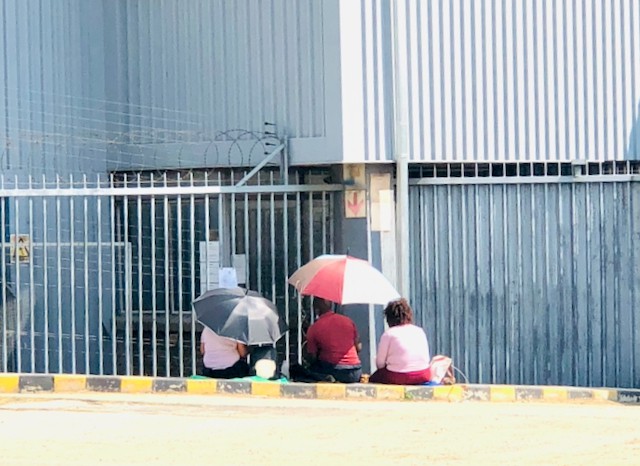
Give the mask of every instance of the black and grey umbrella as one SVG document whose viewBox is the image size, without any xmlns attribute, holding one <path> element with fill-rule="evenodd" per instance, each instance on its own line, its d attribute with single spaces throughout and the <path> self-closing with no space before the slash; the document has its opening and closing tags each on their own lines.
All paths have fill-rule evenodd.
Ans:
<svg viewBox="0 0 640 466">
<path fill-rule="evenodd" d="M 198 321 L 212 330 L 219 335 L 239 341 L 248 345 L 262 345 L 275 343 L 287 330 L 285 319 L 279 312 L 275 304 L 258 293 L 254 291 L 238 288 L 219 288 L 206 292 L 193 301 L 193 305 Z"/>
</svg>

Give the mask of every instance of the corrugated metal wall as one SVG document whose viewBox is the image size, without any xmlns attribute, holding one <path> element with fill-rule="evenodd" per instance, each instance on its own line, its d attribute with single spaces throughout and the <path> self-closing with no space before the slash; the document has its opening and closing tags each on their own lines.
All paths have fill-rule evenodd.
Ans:
<svg viewBox="0 0 640 466">
<path fill-rule="evenodd" d="M 109 62 L 113 67 L 115 81 L 109 84 L 110 99 L 128 104 L 122 109 L 131 127 L 155 130 L 137 142 L 163 142 L 162 135 L 171 135 L 171 140 L 197 142 L 218 132 L 239 128 L 257 131 L 262 129 L 265 121 L 276 123 L 291 137 L 313 137 L 325 135 L 324 97 L 323 7 L 321 2 L 310 0 L 237 1 L 214 0 L 183 1 L 179 0 L 119 0 L 105 2 L 106 16 L 116 18 L 117 26 L 110 31 L 110 46 L 116 48 L 107 52 Z"/>
<path fill-rule="evenodd" d="M 640 151 L 640 7 L 635 0 L 528 1 L 454 0 L 427 2 L 416 0 L 375 0 L 359 2 L 353 17 L 340 23 L 338 2 L 303 0 L 190 0 L 65 0 L 55 5 L 35 0 L 3 0 L 0 17 L 4 32 L 0 38 L 0 90 L 3 167 L 23 171 L 91 171 L 104 160 L 143 157 L 131 150 L 130 144 L 180 144 L 210 141 L 217 132 L 238 128 L 262 130 L 264 121 L 271 121 L 297 141 L 310 141 L 299 158 L 306 163 L 348 160 L 388 161 L 405 146 L 413 161 L 574 160 L 639 159 Z M 362 153 L 340 153 L 340 128 L 341 110 L 340 80 L 355 73 L 361 76 L 362 108 L 357 129 Z M 360 52 L 352 71 L 339 57 L 356 38 Z M 402 83 L 394 101 L 392 82 Z M 396 55 L 392 55 L 393 32 L 397 32 Z M 393 113 L 402 126 L 393 128 Z"/>
<path fill-rule="evenodd" d="M 0 165 L 3 171 L 37 174 L 42 173 L 88 173 L 104 170 L 104 156 L 98 159 L 92 151 L 93 143 L 99 144 L 102 151 L 104 146 L 104 73 L 102 0 L 69 0 L 55 3 L 36 0 L 2 0 L 0 10 L 0 24 L 3 32 L 0 36 Z"/>
<path fill-rule="evenodd" d="M 440 1 L 398 0 L 393 3 L 397 36 L 396 79 L 407 84 L 407 93 L 398 95 L 397 110 L 407 112 L 407 148 L 413 161 L 514 161 L 639 159 L 640 154 L 640 4 L 635 0 L 556 0 L 448 0 Z M 364 24 L 375 23 L 376 16 L 363 16 Z"/>
<path fill-rule="evenodd" d="M 499 180 L 445 180 L 439 179 L 411 188 L 411 240 L 417 252 L 412 258 L 412 303 L 430 339 L 433 352 L 449 354 L 471 382 L 634 387 L 640 386 L 640 296 L 636 288 L 640 272 L 640 255 L 635 251 L 640 234 L 640 183 L 635 179 L 598 176 L 573 183 L 545 178 L 503 183 Z"/>
</svg>

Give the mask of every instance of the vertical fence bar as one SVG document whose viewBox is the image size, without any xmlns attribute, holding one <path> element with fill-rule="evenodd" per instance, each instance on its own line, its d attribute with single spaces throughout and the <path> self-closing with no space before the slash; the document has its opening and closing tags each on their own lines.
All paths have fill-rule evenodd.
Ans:
<svg viewBox="0 0 640 466">
<path fill-rule="evenodd" d="M 257 290 L 262 293 L 262 228 L 262 193 L 257 193 L 256 210 L 256 253 L 257 275 Z M 260 178 L 258 176 L 258 183 L 260 182 Z"/>
<path fill-rule="evenodd" d="M 607 345 L 607 335 L 608 331 L 607 322 L 606 296 L 607 284 L 606 267 L 604 263 L 605 261 L 604 257 L 603 244 L 606 240 L 605 235 L 605 223 L 602 219 L 606 212 L 604 198 L 604 183 L 598 183 L 598 215 L 601 220 L 599 225 L 600 261 L 600 282 L 599 286 L 600 294 L 600 320 L 599 324 L 600 330 L 600 340 L 602 343 L 602 348 L 600 366 L 602 370 L 601 378 L 603 386 L 610 386 L 612 382 L 608 375 L 607 364 L 608 366 L 609 345 Z"/>
<path fill-rule="evenodd" d="M 123 198 L 123 237 L 122 248 L 124 255 L 124 262 L 125 266 L 123 276 L 124 307 L 125 319 L 125 333 L 124 337 L 125 351 L 125 370 L 126 375 L 132 375 L 131 335 L 132 333 L 132 309 L 129 284 L 129 280 L 131 271 L 131 267 L 129 241 L 129 198 L 126 194 Z M 124 175 L 124 186 L 129 187 L 129 180 L 126 173 Z"/>
<path fill-rule="evenodd" d="M 439 217 L 438 188 L 434 187 L 432 191 L 432 206 L 433 238 L 434 249 L 433 256 L 433 317 L 433 332 L 435 336 L 435 347 L 441 347 L 441 336 L 439 323 L 440 309 L 438 306 L 439 302 L 439 265 L 440 261 L 439 234 Z M 477 239 L 477 221 L 474 216 L 474 226 Z M 474 286 L 477 291 L 477 274 L 476 274 Z M 473 212 L 477 215 L 477 204 Z M 477 348 L 473 348 L 474 354 L 477 354 Z"/>
<path fill-rule="evenodd" d="M 205 280 L 204 279 L 205 286 L 201 291 L 201 293 L 206 291 L 211 288 L 210 277 L 211 274 L 209 270 L 210 264 L 209 252 L 210 234 L 210 198 L 209 194 L 206 194 L 204 200 L 205 220 L 205 238 L 204 245 L 205 267 L 204 266 Z M 205 186 L 209 186 L 208 172 L 205 172 Z M 201 276 L 201 287 L 202 289 L 202 283 L 203 281 Z"/>
<path fill-rule="evenodd" d="M 570 265 L 569 276 L 572 287 L 569 300 L 570 306 L 566 309 L 570 309 L 571 319 L 571 328 L 572 328 L 570 345 L 568 349 L 571 354 L 578 349 L 578 315 L 575 289 L 577 285 L 578 277 L 577 269 L 578 261 L 578 257 L 577 253 L 578 249 L 578 239 L 576 236 L 576 232 L 573 226 L 578 224 L 576 189 L 574 184 L 570 184 L 570 204 L 571 226 L 569 234 L 570 242 Z M 578 384 L 578 357 L 575 353 L 571 355 L 571 368 L 569 380 L 563 383 L 572 384 Z M 615 164 L 613 168 L 615 174 Z"/>
<path fill-rule="evenodd" d="M 184 329 L 183 318 L 183 292 L 182 285 L 183 273 L 182 268 L 183 264 L 182 251 L 182 196 L 178 194 L 176 204 L 177 204 L 176 221 L 177 226 L 176 230 L 177 238 L 177 259 L 175 263 L 177 267 L 178 295 L 178 327 L 179 373 L 180 377 L 184 377 L 184 338 L 183 333 Z M 179 172 L 177 175 L 177 183 L 179 187 L 182 184 L 180 174 Z"/>
<path fill-rule="evenodd" d="M 143 297 L 144 293 L 143 282 L 143 256 L 142 252 L 143 248 L 143 234 L 142 209 L 142 196 L 136 195 L 136 214 L 137 248 L 138 296 L 138 349 L 139 375 L 145 375 L 144 369 L 145 365 L 144 358 L 144 302 Z M 141 175 L 139 172 L 136 177 L 136 184 L 139 189 L 141 186 Z"/>
<path fill-rule="evenodd" d="M 468 333 L 470 326 L 466 324 L 469 312 L 467 300 L 469 277 L 469 269 L 465 262 L 468 255 L 468 214 L 467 201 L 469 194 L 469 190 L 463 186 L 461 190 L 461 240 L 462 244 L 461 251 L 463 259 L 462 270 L 462 295 L 460 312 L 464 327 L 463 334 L 463 341 L 461 346 L 463 354 L 456 356 L 463 361 L 465 372 L 470 367 L 469 352 L 466 348 L 467 343 L 470 339 Z M 423 195 L 419 204 L 421 211 L 421 215 L 425 218 Z M 426 240 L 423 247 L 423 251 L 427 251 L 426 244 Z M 425 264 L 429 264 L 429 260 L 425 260 Z M 425 192 L 421 189 L 421 195 Z"/>
<path fill-rule="evenodd" d="M 109 208 L 110 212 L 109 216 L 110 222 L 109 226 L 111 274 L 111 329 L 112 372 L 115 376 L 117 373 L 117 329 L 116 322 L 117 316 L 116 309 L 117 305 L 116 284 L 116 263 L 115 240 L 116 228 L 115 205 L 115 196 L 111 195 L 109 201 Z M 114 179 L 112 173 L 109 180 L 109 186 L 114 187 Z"/>
<path fill-rule="evenodd" d="M 157 302 L 156 263 L 156 223 L 155 218 L 156 214 L 155 195 L 150 198 L 150 219 L 151 241 L 150 245 L 151 253 L 151 277 L 152 305 L 151 337 L 152 341 L 152 374 L 154 377 L 158 375 L 157 352 Z M 152 188 L 155 184 L 153 174 L 152 172 L 150 175 L 150 185 Z"/>
<path fill-rule="evenodd" d="M 542 278 L 543 282 L 542 288 L 544 298 L 542 302 L 545 308 L 545 312 L 543 316 L 544 321 L 542 326 L 545 330 L 545 337 L 546 343 L 544 346 L 547 350 L 547 354 L 552 354 L 551 349 L 550 312 L 549 286 L 550 282 L 550 243 L 549 239 L 551 236 L 550 229 L 549 210 L 549 188 L 546 183 L 543 187 L 543 205 L 542 209 L 543 223 L 544 256 L 542 256 L 543 264 Z M 544 369 L 545 377 L 542 383 L 552 383 L 553 378 L 551 374 L 550 364 L 544 364 Z"/>
<path fill-rule="evenodd" d="M 218 239 L 219 251 L 219 260 L 218 267 L 226 267 L 230 264 L 227 263 L 228 257 L 226 257 L 227 251 L 226 242 L 227 244 L 227 234 L 225 218 L 226 212 L 224 211 L 225 205 L 225 199 L 223 194 L 219 193 L 217 196 L 217 213 L 218 211 L 217 220 Z M 217 185 L 218 187 L 222 185 L 221 171 L 217 171 Z M 220 278 L 218 274 L 218 285 Z"/>
<path fill-rule="evenodd" d="M 275 253 L 276 249 L 275 242 L 275 196 L 272 191 L 270 194 L 270 204 L 269 202 L 270 210 L 270 246 L 271 280 L 271 287 L 272 299 L 275 304 L 277 291 L 276 282 L 276 260 Z M 270 172 L 270 182 L 273 186 L 273 172 Z"/>
<path fill-rule="evenodd" d="M 20 220 L 19 197 L 14 197 L 14 209 L 15 215 L 14 219 L 15 225 L 15 231 L 13 243 L 13 257 L 15 274 L 16 292 L 16 325 L 14 341 L 15 343 L 16 365 L 17 372 L 22 372 L 22 343 L 21 339 L 22 329 L 22 306 L 21 279 L 19 257 L 18 239 L 20 235 Z M 18 189 L 18 178 L 16 174 L 15 179 L 15 189 Z"/>
<path fill-rule="evenodd" d="M 301 267 L 301 246 L 302 248 L 301 239 L 301 201 L 300 192 L 296 192 L 296 197 L 296 267 Z M 302 298 L 299 292 L 298 294 L 297 311 L 297 352 L 298 364 L 302 364 Z"/>
<path fill-rule="evenodd" d="M 223 194 L 217 194 L 217 223 L 218 237 L 219 259 L 218 267 L 219 269 L 224 266 L 226 267 L 226 257 L 223 257 L 226 252 L 226 248 L 224 244 L 226 241 L 226 236 L 224 216 L 224 211 Z M 220 172 L 217 172 L 217 182 L 219 187 L 221 181 Z M 219 270 L 218 271 L 218 286 L 220 285 L 220 281 Z"/>
<path fill-rule="evenodd" d="M 308 251 L 308 260 L 312 260 L 314 257 L 314 250 L 313 245 L 314 241 L 313 222 L 313 192 L 307 193 L 308 199 L 308 227 L 308 245 L 307 243 Z M 315 322 L 315 316 L 311 305 L 311 311 L 309 316 L 309 320 L 311 324 Z"/>
<path fill-rule="evenodd" d="M 169 214 L 170 209 L 168 196 L 164 194 L 163 199 L 164 255 L 164 285 L 165 307 L 164 311 L 165 321 L 164 331 L 165 343 L 165 376 L 169 377 L 171 375 L 170 370 L 170 320 L 171 306 L 170 302 L 171 298 L 170 289 L 170 246 Z M 163 184 L 166 189 L 167 186 L 167 175 L 165 171 L 163 175 Z"/>
<path fill-rule="evenodd" d="M 289 253 L 288 249 L 289 245 L 288 240 L 289 236 L 288 221 L 288 195 L 285 191 L 283 194 L 283 253 L 284 261 L 285 283 L 284 297 L 285 299 L 285 319 L 288 330 L 290 321 L 290 305 L 289 301 L 290 297 L 289 290 L 290 288 L 287 282 L 289 275 Z M 285 344 L 286 348 L 285 355 L 285 360 L 288 366 L 290 363 L 290 354 L 291 350 L 290 345 L 290 331 L 285 332 Z"/>
<path fill-rule="evenodd" d="M 237 235 L 236 228 L 237 224 L 236 213 L 236 194 L 229 194 L 230 200 L 230 223 L 231 243 L 230 248 L 231 262 L 231 266 L 235 268 L 235 264 L 234 260 L 237 250 Z M 231 173 L 231 180 L 232 184 L 234 179 L 233 171 Z M 239 283 L 242 283 L 243 277 L 238 277 Z M 245 275 L 246 273 L 246 266 L 245 268 Z M 246 278 L 243 279 L 246 281 Z"/>
<path fill-rule="evenodd" d="M 326 221 L 327 217 L 327 192 L 323 191 L 321 194 L 321 201 L 322 217 L 321 221 L 322 229 L 322 252 L 323 254 L 327 253 L 327 223 L 332 223 Z M 368 228 L 370 232 L 370 225 Z M 371 210 L 369 208 L 368 212 Z"/>
<path fill-rule="evenodd" d="M 521 310 L 522 304 L 524 298 L 523 291 L 524 284 L 523 271 L 522 224 L 522 213 L 521 190 L 521 186 L 519 183 L 516 187 L 516 203 L 517 221 L 516 225 L 517 237 L 517 246 L 518 252 L 517 256 L 518 282 L 518 302 L 519 304 L 517 312 L 518 338 L 520 338 L 522 331 L 522 314 Z M 517 383 L 522 383 L 529 378 L 524 372 L 525 370 L 525 362 L 523 359 L 523 353 L 518 350 L 518 357 L 519 375 Z"/>
<path fill-rule="evenodd" d="M 97 323 L 99 363 L 99 374 L 104 375 L 104 350 L 103 339 L 104 335 L 103 328 L 104 303 L 103 292 L 103 271 L 102 230 L 103 219 L 102 214 L 102 196 L 98 196 L 96 200 L 97 202 L 97 233 L 98 275 L 98 323 Z M 99 189 L 101 186 L 101 179 L 99 174 L 97 177 L 97 183 Z"/>
<path fill-rule="evenodd" d="M 50 373 L 49 360 L 49 291 L 48 268 L 48 211 L 47 209 L 48 201 L 47 197 L 43 197 L 42 201 L 43 209 L 42 208 L 43 216 L 43 292 L 44 324 L 44 363 L 45 373 Z M 42 188 L 44 189 L 46 186 L 45 174 L 42 177 Z"/>
<path fill-rule="evenodd" d="M 230 248 L 231 258 L 231 265 L 234 266 L 234 256 L 237 250 L 236 217 L 236 201 L 235 194 L 230 194 L 230 224 L 231 244 Z M 231 184 L 235 183 L 234 182 L 234 172 L 232 169 L 230 174 Z"/>
<path fill-rule="evenodd" d="M 249 200 L 249 194 L 245 192 L 244 197 L 244 237 L 245 254 L 246 258 L 247 288 L 250 288 L 251 283 L 250 264 L 250 238 L 249 229 L 250 231 L 249 214 L 250 209 Z"/>
<path fill-rule="evenodd" d="M 629 283 L 636 283 L 636 274 L 637 254 L 634 248 L 635 231 L 634 218 L 638 218 L 633 214 L 637 208 L 634 199 L 634 190 L 631 183 L 627 183 L 628 212 L 628 216 L 627 220 L 628 224 L 627 248 L 631 254 L 629 266 Z M 636 318 L 637 313 L 631 311 L 630 316 L 630 348 L 637 348 L 637 342 L 635 337 L 638 330 Z M 631 380 L 637 380 L 637 375 L 638 359 L 640 355 L 632 353 L 630 363 L 630 372 Z M 637 299 L 637 292 L 634 286 L 629 287 L 631 308 L 637 309 L 636 305 Z"/>
<path fill-rule="evenodd" d="M 564 214 L 567 200 L 564 198 L 562 186 L 559 186 L 558 192 L 559 224 L 559 243 L 558 247 L 559 251 L 558 257 L 559 263 L 558 270 L 559 282 L 561 286 L 559 288 L 559 304 L 558 308 L 564 310 L 558 313 L 558 319 L 559 337 L 558 348 L 565 348 L 565 339 L 571 324 L 565 324 L 566 315 L 570 316 L 570 312 L 566 311 L 571 308 L 566 302 L 566 292 L 565 287 L 567 280 L 567 272 L 565 266 L 565 255 L 570 246 L 570 239 L 567 243 L 567 232 L 571 232 L 570 222 L 566 222 L 566 218 Z M 561 362 L 560 366 L 561 382 L 563 384 L 567 383 L 567 379 L 563 377 L 565 373 L 570 375 L 571 370 L 567 366 L 568 351 L 562 351 Z"/>
<path fill-rule="evenodd" d="M 629 201 L 628 216 L 628 228 L 629 230 L 627 248 L 631 251 L 630 264 L 630 283 L 637 283 L 637 253 L 634 248 L 634 243 L 637 229 L 634 220 L 638 218 L 635 214 L 637 211 L 637 201 L 635 200 L 633 184 L 628 182 L 627 189 L 627 193 Z M 631 326 L 630 343 L 630 348 L 637 348 L 638 342 L 636 337 L 638 332 L 637 312 L 631 312 L 630 319 Z M 640 355 L 631 353 L 631 365 L 630 370 L 631 380 L 638 380 L 638 368 L 640 360 Z M 638 309 L 637 304 L 638 295 L 635 286 L 630 286 L 630 293 L 631 308 Z"/>
<path fill-rule="evenodd" d="M 35 244 L 33 225 L 34 221 L 33 208 L 33 196 L 28 196 L 29 214 L 29 237 L 32 243 L 30 247 L 31 249 L 28 254 L 29 264 L 29 281 L 30 321 L 30 346 L 31 372 L 35 374 L 35 321 L 35 292 L 34 269 L 34 257 L 33 253 Z M 33 189 L 33 180 L 31 175 L 29 175 L 29 189 Z"/>
<path fill-rule="evenodd" d="M 63 332 L 62 299 L 61 291 L 62 285 L 62 273 L 61 266 L 62 262 L 61 245 L 61 201 L 59 196 L 56 196 L 56 256 L 57 262 L 56 266 L 57 272 L 56 288 L 57 298 L 57 316 L 58 320 L 57 324 L 58 338 L 58 373 L 63 373 Z M 60 180 L 59 176 L 56 176 L 56 189 L 60 189 Z"/>
<path fill-rule="evenodd" d="M 84 259 L 83 263 L 84 275 L 84 337 L 85 363 L 85 374 L 90 374 L 90 347 L 89 306 L 89 252 L 88 245 L 89 241 L 88 234 L 88 199 L 86 195 L 83 198 L 83 234 L 84 240 L 83 249 Z M 83 188 L 87 190 L 87 179 L 86 174 L 83 177 Z"/>
<path fill-rule="evenodd" d="M 190 212 L 189 230 L 190 238 L 190 278 L 191 303 L 195 300 L 197 294 L 196 287 L 196 279 L 195 259 L 196 255 L 195 250 L 195 199 L 193 194 L 190 194 L 189 198 Z M 191 367 L 192 375 L 196 374 L 196 357 L 197 353 L 196 332 L 196 317 L 192 307 L 190 310 L 191 320 L 191 355 L 192 363 Z M 190 172 L 190 187 L 194 186 L 193 172 Z"/>
<path fill-rule="evenodd" d="M 502 221 L 503 227 L 502 234 L 504 255 L 503 268 L 504 302 L 504 313 L 505 317 L 504 334 L 504 340 L 506 344 L 505 353 L 505 383 L 511 380 L 513 362 L 510 341 L 515 341 L 513 334 L 515 327 L 512 323 L 513 318 L 510 303 L 509 280 L 510 282 L 509 252 L 511 248 L 511 239 L 509 235 L 508 208 L 508 193 L 507 186 L 503 184 L 502 189 L 503 200 L 502 203 Z M 463 228 L 463 234 L 466 234 L 466 228 Z M 466 315 L 463 320 L 466 322 Z M 465 210 L 463 206 L 463 216 Z"/>
<path fill-rule="evenodd" d="M 455 301 L 456 297 L 454 278 L 454 256 L 453 252 L 455 247 L 453 242 L 454 238 L 454 235 L 446 234 L 448 251 L 447 258 L 447 264 L 448 270 L 447 277 L 448 303 L 449 309 L 456 309 Z M 446 218 L 447 231 L 451 231 L 453 222 L 452 213 L 453 209 L 452 204 L 452 192 L 451 185 L 447 185 Z M 447 332 L 448 333 L 447 340 L 451 353 L 454 354 L 455 350 L 454 341 L 455 343 L 454 330 L 455 319 L 449 318 Z M 491 324 L 489 323 L 489 329 Z"/>
<path fill-rule="evenodd" d="M 612 268 L 613 278 L 611 282 L 612 286 L 610 292 L 612 296 L 611 301 L 613 305 L 614 339 L 615 342 L 620 342 L 621 327 L 620 308 L 620 303 L 618 299 L 617 293 L 619 289 L 620 267 L 620 259 L 617 259 Z M 619 230 L 617 227 L 619 223 L 618 213 L 619 209 L 612 209 L 612 221 L 614 226 L 611 237 L 612 243 L 609 253 L 611 257 L 620 258 L 619 243 Z M 622 345 L 618 343 L 614 347 L 613 358 L 615 362 L 614 367 L 614 382 L 617 387 L 620 380 L 621 360 L 621 351 Z M 619 199 L 620 197 L 618 193 L 619 183 L 610 183 L 612 192 L 611 199 L 613 205 L 619 205 Z M 576 325 L 576 341 L 575 348 L 578 353 L 579 341 L 578 325 Z M 577 368 L 580 364 L 576 363 L 576 382 L 577 380 Z M 576 354 L 576 360 L 580 361 L 580 355 Z M 576 316 L 580 315 L 576 310 Z M 575 244 L 573 248 L 578 248 Z"/>
<path fill-rule="evenodd" d="M 44 322 L 44 336 L 43 340 L 44 346 L 44 372 L 49 374 L 49 304 L 48 297 L 49 293 L 48 272 L 48 237 L 47 202 L 47 198 L 43 197 L 42 201 L 43 209 L 42 208 L 43 216 L 43 241 L 43 290 Z M 46 187 L 45 177 L 43 174 L 42 179 L 42 188 Z"/>
<path fill-rule="evenodd" d="M 329 248 L 330 248 L 329 253 L 335 253 L 335 241 L 334 222 L 332 221 L 329 226 L 329 235 L 330 239 Z M 335 194 L 331 193 L 329 197 L 329 203 L 330 201 L 329 210 L 329 214 L 331 218 L 335 218 L 334 200 Z"/>
<path fill-rule="evenodd" d="M 309 260 L 312 260 L 314 257 L 314 243 L 313 212 L 313 203 L 314 193 L 309 191 L 308 196 L 308 242 Z"/>
<path fill-rule="evenodd" d="M 540 311 L 539 303 L 536 299 L 536 289 L 539 285 L 536 267 L 538 251 L 536 249 L 538 245 L 536 241 L 537 214 L 536 207 L 535 191 L 536 186 L 532 184 L 528 186 L 530 212 L 529 227 L 529 232 L 531 247 L 530 255 L 531 267 L 529 280 L 531 283 L 530 301 L 526 307 L 534 311 L 529 313 L 531 322 L 531 347 L 539 347 L 538 318 L 536 314 Z M 532 380 L 536 385 L 541 383 L 539 367 L 539 361 L 542 351 L 533 351 L 531 357 L 529 366 L 532 368 L 533 376 Z"/>
<path fill-rule="evenodd" d="M 7 330 L 7 293 L 8 289 L 7 284 L 7 276 L 6 272 L 7 268 L 6 259 L 6 231 L 7 227 L 6 208 L 6 202 L 3 198 L 0 202 L 0 214 L 2 231 L 2 235 L 0 239 L 2 255 L 0 259 L 2 267 L 0 273 L 2 280 L 2 368 L 4 373 L 8 372 L 8 348 L 7 341 L 8 337 Z M 4 175 L 0 175 L 0 185 L 3 189 L 5 188 Z"/>
<path fill-rule="evenodd" d="M 69 196 L 69 207 L 70 217 L 69 221 L 70 231 L 70 297 L 70 309 L 71 315 L 70 319 L 71 357 L 71 372 L 76 375 L 76 333 L 75 318 L 76 314 L 75 289 L 75 210 L 75 203 L 74 196 Z M 70 175 L 70 186 L 72 190 L 74 186 L 73 179 L 73 175 Z"/>
<path fill-rule="evenodd" d="M 594 306 L 592 301 L 593 295 L 593 287 L 591 286 L 592 278 L 592 265 L 591 260 L 592 254 L 592 235 L 593 215 L 592 208 L 593 202 L 591 198 L 592 184 L 590 183 L 586 185 L 585 200 L 585 205 L 586 241 L 584 254 L 586 258 L 586 266 L 587 288 L 586 300 L 588 308 L 588 316 L 591 322 L 595 322 L 595 313 L 598 306 Z M 587 382 L 592 386 L 598 383 L 600 374 L 595 373 L 598 363 L 594 359 L 596 348 L 594 333 L 598 326 L 590 323 L 588 328 L 589 330 L 588 340 L 591 348 L 587 355 L 587 372 L 588 370 Z"/>
<path fill-rule="evenodd" d="M 169 229 L 169 218 L 171 210 L 169 203 L 169 197 L 165 194 L 162 198 L 162 208 L 163 212 L 162 217 L 164 229 L 164 323 L 164 355 L 165 377 L 171 377 L 171 312 L 173 307 L 171 289 L 172 285 L 171 280 L 171 232 Z M 162 177 L 164 187 L 167 188 L 167 172 L 164 172 Z"/>
</svg>

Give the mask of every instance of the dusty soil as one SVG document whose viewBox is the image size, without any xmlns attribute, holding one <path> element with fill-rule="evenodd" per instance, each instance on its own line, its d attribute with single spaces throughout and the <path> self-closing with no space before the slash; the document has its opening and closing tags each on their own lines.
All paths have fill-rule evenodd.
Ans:
<svg viewBox="0 0 640 466">
<path fill-rule="evenodd" d="M 146 464 L 197 465 L 346 464 L 537 464 L 588 464 L 609 465 L 640 464 L 640 406 L 624 406 L 612 403 L 591 404 L 398 402 L 300 400 L 226 397 L 222 396 L 88 394 L 72 395 L 22 395 L 0 396 L 0 465 L 139 465 Z"/>
</svg>

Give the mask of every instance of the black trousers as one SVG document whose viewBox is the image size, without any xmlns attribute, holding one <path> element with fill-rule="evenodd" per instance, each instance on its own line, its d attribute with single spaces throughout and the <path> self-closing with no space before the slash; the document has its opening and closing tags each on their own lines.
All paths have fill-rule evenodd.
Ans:
<svg viewBox="0 0 640 466">
<path fill-rule="evenodd" d="M 227 368 L 223 369 L 216 369 L 204 368 L 203 373 L 204 376 L 212 378 L 223 379 L 239 378 L 249 376 L 249 367 L 247 363 L 244 359 L 240 359 L 233 365 Z"/>
<path fill-rule="evenodd" d="M 317 361 L 307 369 L 303 365 L 293 364 L 290 367 L 290 376 L 295 381 L 308 383 L 319 382 L 327 382 L 327 376 L 331 375 L 337 382 L 346 383 L 359 383 L 362 373 L 361 367 L 357 366 L 337 366 L 321 361 Z"/>
<path fill-rule="evenodd" d="M 356 383 L 360 382 L 362 371 L 361 366 L 349 366 L 335 365 L 322 361 L 316 361 L 310 366 L 311 371 L 322 374 L 330 375 L 334 377 L 337 382 L 346 383 Z"/>
</svg>

